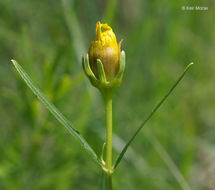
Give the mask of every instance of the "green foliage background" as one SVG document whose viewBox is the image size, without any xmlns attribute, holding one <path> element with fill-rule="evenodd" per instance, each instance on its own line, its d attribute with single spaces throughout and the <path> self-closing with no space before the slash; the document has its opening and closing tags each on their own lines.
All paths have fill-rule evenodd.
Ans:
<svg viewBox="0 0 215 190">
<path fill-rule="evenodd" d="M 27 87 L 12 67 L 10 59 L 15 58 L 30 75 L 46 95 L 67 117 L 96 150 L 100 154 L 105 134 L 104 107 L 99 92 L 90 85 L 81 68 L 81 55 L 86 53 L 91 41 L 94 37 L 95 23 L 99 20 L 107 22 L 111 25 L 119 40 L 123 39 L 122 47 L 127 53 L 127 62 L 124 80 L 114 99 L 114 155 L 121 150 L 122 146 L 173 83 L 188 63 L 192 62 L 196 63 L 167 101 L 137 137 L 114 175 L 114 187 L 119 190 L 154 189 L 159 190 L 186 189 L 187 182 L 192 190 L 213 190 L 215 186 L 215 116 L 215 26 L 214 22 L 215 14 L 215 2 L 211 0 L 178 0 L 174 1 L 116 0 L 103 1 L 95 0 L 63 0 L 59 1 L 43 0 L 24 0 L 20 1 L 12 0 L 0 0 L 0 190 L 7 190 L 89 190 L 98 189 L 100 170 L 97 166 L 80 147 L 78 143 L 72 138 L 48 112 Z M 209 11 L 182 11 L 180 6 L 208 6 Z M 181 179 L 180 175 L 184 176 L 185 181 Z"/>
</svg>

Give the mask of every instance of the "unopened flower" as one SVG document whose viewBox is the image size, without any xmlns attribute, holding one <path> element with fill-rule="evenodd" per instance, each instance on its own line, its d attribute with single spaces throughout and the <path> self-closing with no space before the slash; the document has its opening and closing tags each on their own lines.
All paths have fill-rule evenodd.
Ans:
<svg viewBox="0 0 215 190">
<path fill-rule="evenodd" d="M 99 22 L 96 23 L 96 31 L 95 40 L 91 42 L 88 55 L 83 57 L 82 63 L 85 73 L 88 77 L 93 85 L 102 91 L 105 89 L 113 89 L 120 85 L 122 79 L 125 66 L 125 55 L 124 51 L 120 51 L 120 46 L 121 42 L 117 43 L 116 37 L 111 27 L 106 24 L 102 24 Z"/>
<path fill-rule="evenodd" d="M 111 27 L 106 24 L 102 24 L 98 21 L 96 25 L 96 30 L 95 41 L 92 41 L 89 50 L 89 60 L 90 66 L 93 72 L 98 77 L 97 59 L 100 59 L 103 65 L 107 80 L 111 80 L 115 77 L 119 70 L 120 59 L 121 55 L 120 48 L 120 43 L 117 43 L 117 40 L 115 35 Z"/>
</svg>

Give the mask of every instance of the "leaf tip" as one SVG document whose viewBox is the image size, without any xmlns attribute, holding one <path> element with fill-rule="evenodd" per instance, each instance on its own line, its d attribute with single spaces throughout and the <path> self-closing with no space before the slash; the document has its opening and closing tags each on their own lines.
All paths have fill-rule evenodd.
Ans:
<svg viewBox="0 0 215 190">
<path fill-rule="evenodd" d="M 16 60 L 12 59 L 11 58 L 11 62 L 14 64 L 16 64 Z"/>
<path fill-rule="evenodd" d="M 193 64 L 194 66 L 194 62 L 192 62 L 188 64 L 185 70 L 187 71 Z"/>
</svg>

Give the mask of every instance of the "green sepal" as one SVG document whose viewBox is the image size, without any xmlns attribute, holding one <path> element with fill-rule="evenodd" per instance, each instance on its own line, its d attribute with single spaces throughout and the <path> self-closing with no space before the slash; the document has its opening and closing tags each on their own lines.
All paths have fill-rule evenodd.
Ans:
<svg viewBox="0 0 215 190">
<path fill-rule="evenodd" d="M 82 66 L 84 71 L 87 76 L 92 78 L 96 78 L 90 67 L 89 61 L 89 57 L 87 53 L 86 57 L 82 56 Z"/>
<path fill-rule="evenodd" d="M 116 88 L 121 84 L 125 67 L 125 58 L 126 58 L 124 50 L 123 52 L 122 50 L 121 54 L 119 71 L 116 76 L 112 79 L 108 81 L 106 76 L 102 62 L 100 59 L 97 59 L 97 65 L 98 73 L 98 77 L 95 76 L 90 67 L 88 53 L 87 55 L 82 57 L 82 64 L 84 71 L 86 75 L 89 79 L 93 86 L 94 86 L 99 89 L 102 93 L 106 93 L 108 91 L 113 92 L 115 88 Z"/>
<path fill-rule="evenodd" d="M 89 58 L 88 53 L 86 56 L 82 56 L 82 63 L 83 69 L 86 75 L 89 79 L 93 86 L 97 87 L 98 89 L 97 85 L 98 87 L 99 82 L 98 80 L 92 71 L 90 67 L 89 60 Z"/>
<path fill-rule="evenodd" d="M 97 59 L 97 61 L 98 75 L 99 79 L 103 85 L 106 85 L 108 83 L 106 77 L 106 76 L 103 65 L 100 59 Z"/>
<path fill-rule="evenodd" d="M 123 75 L 124 73 L 126 60 L 125 62 L 126 59 L 126 56 L 124 51 L 121 51 L 120 67 L 118 74 L 116 75 L 116 79 L 121 80 L 122 80 Z"/>
</svg>

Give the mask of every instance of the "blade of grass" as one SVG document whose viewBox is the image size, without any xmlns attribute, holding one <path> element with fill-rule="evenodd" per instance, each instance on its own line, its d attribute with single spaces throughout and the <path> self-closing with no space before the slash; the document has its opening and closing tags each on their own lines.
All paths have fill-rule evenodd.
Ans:
<svg viewBox="0 0 215 190">
<path fill-rule="evenodd" d="M 174 162 L 171 157 L 161 144 L 156 138 L 154 135 L 150 134 L 151 133 L 147 130 L 146 136 L 152 144 L 156 150 L 159 154 L 162 159 L 165 163 L 180 185 L 183 190 L 191 190 L 190 186 L 189 185 L 178 168 Z"/>
<path fill-rule="evenodd" d="M 159 108 L 164 102 L 175 88 L 182 79 L 186 73 L 193 64 L 194 63 L 190 63 L 185 69 L 182 74 L 181 74 L 177 80 L 170 89 L 167 93 L 155 107 L 152 111 L 146 118 L 143 122 L 141 125 L 140 123 L 140 125 L 136 131 L 125 146 L 121 152 L 118 156 L 116 160 L 114 166 L 114 170 L 117 167 L 127 150 L 129 146 L 132 142 L 143 127 L 149 120 Z"/>
<path fill-rule="evenodd" d="M 105 22 L 106 22 L 110 25 L 113 25 L 114 18 L 116 10 L 117 4 L 117 0 L 108 0 L 107 2 L 106 9 L 104 14 L 104 18 L 103 18 Z"/>
<path fill-rule="evenodd" d="M 61 0 L 62 8 L 62 12 L 67 26 L 70 34 L 72 44 L 71 42 L 71 44 L 74 50 L 75 56 L 77 61 L 81 66 L 81 59 L 82 55 L 85 55 L 87 51 L 87 49 L 85 45 L 85 42 L 83 33 L 81 29 L 80 22 L 75 13 L 76 12 L 74 6 L 70 6 L 72 5 L 71 2 L 73 1 L 65 0 Z M 94 105 L 97 99 L 97 95 L 92 87 L 88 81 L 84 84 L 86 84 L 87 92 L 88 90 L 91 99 Z"/>
<path fill-rule="evenodd" d="M 31 79 L 28 75 L 23 69 L 15 60 L 11 60 L 14 66 L 22 78 L 28 86 L 37 97 L 44 105 L 53 115 L 69 132 L 71 135 L 75 137 L 78 141 L 84 148 L 95 161 L 100 165 L 100 161 L 99 161 L 98 157 L 94 151 L 87 142 L 80 134 L 65 117 L 53 104 L 48 101 L 48 100 L 43 94 L 35 85 Z"/>
<path fill-rule="evenodd" d="M 61 0 L 62 5 L 63 15 L 65 19 L 65 21 L 67 25 L 71 36 L 72 44 L 73 47 L 75 52 L 78 63 L 82 64 L 81 63 L 81 59 L 80 59 L 83 54 L 84 56 L 86 52 L 86 48 L 85 45 L 81 28 L 79 24 L 79 20 L 78 20 L 74 10 L 73 6 L 71 6 L 71 1 L 67 0 Z"/>
</svg>

